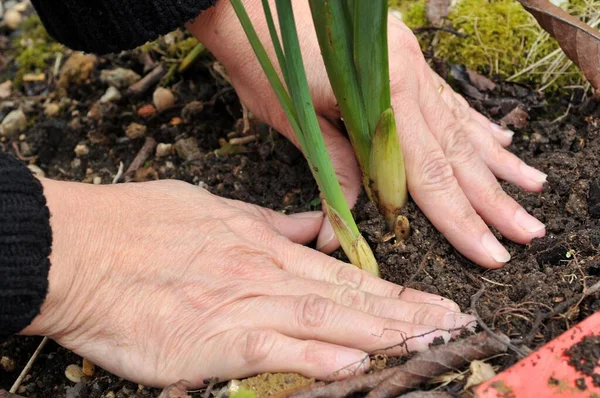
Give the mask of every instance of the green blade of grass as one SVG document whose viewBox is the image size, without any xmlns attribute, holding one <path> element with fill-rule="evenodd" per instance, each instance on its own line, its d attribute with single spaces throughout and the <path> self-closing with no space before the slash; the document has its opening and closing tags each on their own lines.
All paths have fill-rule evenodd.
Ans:
<svg viewBox="0 0 600 398">
<path fill-rule="evenodd" d="M 348 224 L 355 238 L 360 235 L 338 181 L 323 139 L 311 96 L 299 44 L 291 0 L 276 0 L 277 11 L 285 56 L 288 67 L 288 88 L 298 115 L 298 120 L 304 135 L 305 146 L 304 150 L 318 184 L 329 205 L 335 209 L 343 220 Z"/>
<path fill-rule="evenodd" d="M 370 132 L 363 98 L 361 94 L 358 77 L 354 65 L 353 45 L 352 41 L 353 31 L 350 11 L 346 0 L 310 0 L 311 11 L 322 54 L 331 84 L 358 160 L 364 175 L 368 175 L 370 152 Z"/>
<path fill-rule="evenodd" d="M 241 0 L 230 0 L 236 14 L 246 34 L 255 54 L 289 121 L 302 147 L 306 145 L 299 122 L 290 97 L 279 77 L 267 53 L 258 36 Z M 281 51 L 281 59 L 284 63 L 280 66 L 283 70 L 285 67 L 285 59 Z"/>
<path fill-rule="evenodd" d="M 354 1 L 354 46 L 353 50 L 354 56 L 354 62 L 365 107 L 370 133 L 374 134 L 382 113 L 391 107 L 391 100 L 388 51 L 387 26 L 388 5 L 387 0 L 371 0 L 367 1 Z"/>
<path fill-rule="evenodd" d="M 276 54 L 279 64 L 285 79 L 286 83 L 288 82 L 287 72 L 285 69 L 287 64 L 286 62 L 285 55 L 282 48 L 278 33 L 277 32 L 269 3 L 269 0 L 261 0 L 267 24 L 271 38 Z"/>
</svg>

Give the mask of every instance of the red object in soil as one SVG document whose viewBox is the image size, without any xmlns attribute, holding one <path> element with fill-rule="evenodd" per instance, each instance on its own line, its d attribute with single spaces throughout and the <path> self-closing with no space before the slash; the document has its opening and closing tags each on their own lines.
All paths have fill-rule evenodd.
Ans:
<svg viewBox="0 0 600 398">
<path fill-rule="evenodd" d="M 597 312 L 516 364 L 478 387 L 476 391 L 476 398 L 510 398 L 577 397 L 600 397 L 600 386 L 595 384 L 591 377 L 579 371 L 568 362 L 572 358 L 565 352 L 579 343 L 586 338 L 600 339 L 600 312 Z M 600 358 L 594 357 L 596 378 L 600 381 Z"/>
</svg>

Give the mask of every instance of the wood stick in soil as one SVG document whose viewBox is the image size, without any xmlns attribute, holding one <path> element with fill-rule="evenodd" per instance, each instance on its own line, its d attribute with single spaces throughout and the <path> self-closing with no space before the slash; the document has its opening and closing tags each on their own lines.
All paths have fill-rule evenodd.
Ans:
<svg viewBox="0 0 600 398">
<path fill-rule="evenodd" d="M 134 159 L 125 173 L 125 176 L 128 177 L 137 171 L 145 162 L 148 158 L 154 151 L 157 145 L 157 143 L 155 139 L 151 137 L 147 137 L 144 144 Z"/>
<path fill-rule="evenodd" d="M 12 386 L 10 390 L 12 394 L 16 393 L 18 389 L 23 381 L 25 377 L 29 372 L 40 353 L 48 341 L 48 337 L 44 337 L 36 350 L 24 368 L 15 382 Z"/>
<path fill-rule="evenodd" d="M 161 63 L 150 72 L 140 80 L 136 83 L 129 87 L 126 92 L 126 95 L 135 98 L 141 97 L 142 96 L 151 89 L 158 84 L 167 71 L 165 67 Z"/>
<path fill-rule="evenodd" d="M 503 336 L 503 343 L 483 332 L 467 338 L 444 345 L 432 347 L 429 351 L 419 353 L 402 365 L 379 372 L 351 377 L 345 380 L 314 388 L 308 388 L 291 395 L 290 398 L 339 398 L 348 396 L 354 393 L 371 391 L 367 396 L 372 398 L 395 397 L 411 390 L 430 379 L 449 371 L 454 371 L 464 367 L 474 360 L 479 360 L 499 354 L 507 350 L 508 337 Z"/>
</svg>

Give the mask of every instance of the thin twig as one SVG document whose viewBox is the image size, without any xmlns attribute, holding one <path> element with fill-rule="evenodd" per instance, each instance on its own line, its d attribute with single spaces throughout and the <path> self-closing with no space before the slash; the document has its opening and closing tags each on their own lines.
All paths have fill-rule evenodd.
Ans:
<svg viewBox="0 0 600 398">
<path fill-rule="evenodd" d="M 471 298 L 471 303 L 470 307 L 473 314 L 476 318 L 478 323 L 485 332 L 498 341 L 506 344 L 508 348 L 512 350 L 516 353 L 522 357 L 528 356 L 525 352 L 510 342 L 506 342 L 503 338 L 496 333 L 488 326 L 484 322 L 480 316 L 477 311 L 477 303 L 485 291 L 485 284 L 482 284 L 481 288 Z"/>
<path fill-rule="evenodd" d="M 16 393 L 24 379 L 31 369 L 35 361 L 46 344 L 48 340 L 48 337 L 44 337 L 36 350 L 30 359 L 9 391 L 11 393 Z"/>
<path fill-rule="evenodd" d="M 161 63 L 150 72 L 140 80 L 136 83 L 130 86 L 126 91 L 126 95 L 133 97 L 139 97 L 143 96 L 146 92 L 158 84 L 166 72 L 165 68 Z"/>
<path fill-rule="evenodd" d="M 128 177 L 137 171 L 144 163 L 147 159 L 153 152 L 157 145 L 157 143 L 155 139 L 151 137 L 147 137 L 144 144 L 130 165 L 125 173 L 125 176 Z"/>
<path fill-rule="evenodd" d="M 203 398 L 210 398 L 212 392 L 215 386 L 219 381 L 219 379 L 217 378 L 211 378 L 209 383 L 207 386 L 205 391 L 203 395 Z"/>
<path fill-rule="evenodd" d="M 399 294 L 398 293 L 398 298 L 400 298 L 407 289 L 414 281 L 424 268 L 427 260 L 428 260 L 429 256 L 431 253 L 431 249 L 429 249 L 423 257 L 421 261 L 417 270 L 406 283 L 404 283 Z"/>
<path fill-rule="evenodd" d="M 119 167 L 117 172 L 115 176 L 112 181 L 112 184 L 114 184 L 118 183 L 122 176 L 124 171 L 124 165 L 122 161 L 120 162 L 119 163 Z"/>
</svg>

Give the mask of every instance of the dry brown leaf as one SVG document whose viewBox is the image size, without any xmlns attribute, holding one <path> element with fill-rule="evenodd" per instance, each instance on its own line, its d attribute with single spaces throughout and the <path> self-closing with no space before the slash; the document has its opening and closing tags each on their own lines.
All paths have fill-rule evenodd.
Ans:
<svg viewBox="0 0 600 398">
<path fill-rule="evenodd" d="M 583 22 L 553 4 L 547 0 L 518 0 L 523 6 L 528 11 L 534 16 L 544 30 L 554 37 L 569 59 L 579 66 L 586 78 L 596 90 L 600 89 L 600 33 Z"/>
<path fill-rule="evenodd" d="M 426 14 L 429 21 L 435 26 L 440 26 L 443 19 L 447 17 L 449 13 L 450 0 L 427 0 L 426 5 Z"/>
</svg>

